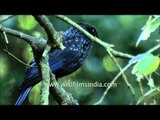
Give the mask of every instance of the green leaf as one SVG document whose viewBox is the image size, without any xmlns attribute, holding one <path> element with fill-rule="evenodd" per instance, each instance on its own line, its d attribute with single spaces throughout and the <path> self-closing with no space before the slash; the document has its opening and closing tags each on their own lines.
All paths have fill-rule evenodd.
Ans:
<svg viewBox="0 0 160 120">
<path fill-rule="evenodd" d="M 30 15 L 26 15 L 24 16 L 18 16 L 19 27 L 22 29 L 27 30 L 31 30 L 36 27 L 37 23 L 34 18 L 34 17 Z"/>
<path fill-rule="evenodd" d="M 117 71 L 118 69 L 115 65 L 115 64 L 112 59 L 108 56 L 105 56 L 103 59 L 103 65 L 106 71 L 113 72 Z"/>
<path fill-rule="evenodd" d="M 143 54 L 139 54 L 135 56 L 130 60 L 129 59 L 129 64 L 131 64 L 135 63 L 139 61 L 148 55 L 148 53 L 141 53 Z"/>
<path fill-rule="evenodd" d="M 142 78 L 144 77 L 142 76 L 146 76 L 152 73 L 157 70 L 158 67 L 160 63 L 160 61 L 159 57 L 155 56 L 151 54 L 149 54 L 135 64 L 132 70 L 132 74 L 136 75 L 138 81 L 139 80 Z"/>
<path fill-rule="evenodd" d="M 139 105 L 137 104 L 141 104 L 145 102 L 150 103 L 153 101 L 153 97 L 156 98 L 156 97 L 160 97 L 160 86 L 151 90 L 146 93 L 141 97 L 140 98 L 136 104 Z"/>
<path fill-rule="evenodd" d="M 22 53 L 24 54 L 22 54 L 24 62 L 27 63 L 33 59 L 33 56 L 32 49 L 28 43 L 27 45 Z"/>
<path fill-rule="evenodd" d="M 3 56 L 5 55 L 0 55 L 0 82 L 4 80 L 3 78 L 8 74 L 10 64 L 7 58 L 8 57 Z"/>
<path fill-rule="evenodd" d="M 156 18 L 154 18 L 151 22 L 149 28 L 150 32 L 154 32 L 160 25 L 160 17 Z"/>
<path fill-rule="evenodd" d="M 36 31 L 31 34 L 37 38 L 40 38 L 42 36 L 40 32 Z"/>
<path fill-rule="evenodd" d="M 155 88 L 154 80 L 150 77 L 148 80 L 148 86 L 150 86 L 150 88 Z"/>
<path fill-rule="evenodd" d="M 29 101 L 31 104 L 32 105 L 39 105 L 40 103 L 40 92 L 41 86 L 41 82 L 39 83 L 34 86 L 29 94 Z"/>
<path fill-rule="evenodd" d="M 143 41 L 148 39 L 149 38 L 151 33 L 155 31 L 160 25 L 160 16 L 158 16 L 154 17 L 150 16 L 146 24 L 145 25 L 142 29 L 143 30 L 137 41 L 136 45 L 137 47 L 139 43 L 143 40 Z"/>
</svg>

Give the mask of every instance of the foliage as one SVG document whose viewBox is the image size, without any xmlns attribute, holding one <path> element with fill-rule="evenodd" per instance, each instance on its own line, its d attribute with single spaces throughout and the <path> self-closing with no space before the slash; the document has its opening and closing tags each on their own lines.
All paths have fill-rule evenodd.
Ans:
<svg viewBox="0 0 160 120">
<path fill-rule="evenodd" d="M 159 66 L 160 62 L 158 61 L 160 61 L 159 57 L 155 56 L 151 54 L 149 54 L 142 59 L 137 62 L 134 66 L 132 72 L 132 74 L 136 75 L 137 79 L 138 80 L 142 79 L 144 75 L 145 76 L 146 76 L 156 71 Z"/>
<path fill-rule="evenodd" d="M 154 51 L 152 54 L 145 54 L 147 50 L 154 47 L 156 45 L 160 43 L 155 40 L 159 39 L 160 35 L 158 29 L 160 22 L 159 16 L 155 16 L 133 15 L 135 16 L 127 15 L 118 15 L 114 16 L 110 15 L 72 15 L 66 16 L 77 22 L 87 22 L 94 25 L 97 29 L 100 39 L 106 42 L 113 44 L 115 49 L 122 52 L 131 54 L 135 56 L 130 62 L 134 64 L 133 68 L 128 68 L 125 73 L 128 79 L 128 80 L 135 90 L 135 101 L 137 101 L 132 104 L 153 104 L 153 100 L 155 104 L 160 104 L 157 99 L 159 98 L 160 94 L 159 90 L 160 82 L 160 69 L 159 50 Z M 96 82 L 104 84 L 105 83 L 110 83 L 119 71 L 114 63 L 101 46 L 94 44 L 92 50 L 84 64 L 79 70 L 72 74 L 63 78 L 59 79 L 60 84 L 67 83 L 72 83 L 76 82 L 81 83 L 94 83 Z M 14 59 L 3 51 L 2 49 L 6 49 L 6 45 L 4 41 L 4 36 L 0 33 L 1 44 L 0 45 L 0 104 L 3 105 L 10 104 L 8 105 L 14 104 L 19 94 L 18 92 L 14 93 L 14 91 L 17 91 L 18 86 L 22 83 L 26 68 L 25 66 Z M 18 30 L 38 37 L 45 36 L 43 29 L 39 26 L 32 16 L 19 15 L 12 18 L 2 24 L 6 26 L 9 26 L 9 28 Z M 93 104 L 97 102 L 104 92 L 107 87 L 95 87 L 65 86 L 64 88 L 70 93 L 78 100 L 80 104 Z M 117 87 L 112 87 L 102 104 L 119 104 L 121 105 L 126 104 L 130 104 L 132 100 L 132 96 L 123 80 L 120 77 L 116 83 Z M 24 62 L 29 63 L 33 57 L 31 49 L 29 45 L 23 41 L 9 35 L 7 35 L 9 42 L 7 46 L 8 50 L 14 55 Z M 40 84 L 37 84 L 31 92 L 25 104 L 39 104 L 39 92 Z M 59 20 L 53 17 L 49 17 L 57 31 L 64 31 L 70 27 L 70 26 Z M 140 95 L 139 87 L 136 83 L 137 76 L 142 83 L 144 94 Z M 117 58 L 120 66 L 125 66 L 128 62 L 128 60 Z M 50 96 L 50 104 L 57 104 L 54 99 Z M 140 28 L 144 26 L 141 34 Z M 146 24 L 146 22 L 148 18 L 150 18 Z M 141 42 L 146 39 L 148 41 Z M 154 84 L 154 88 L 150 87 Z M 135 47 L 137 41 L 137 47 Z M 150 86 L 147 85 L 149 82 Z"/>
<path fill-rule="evenodd" d="M 160 25 L 160 16 L 155 16 L 157 15 L 153 16 L 150 16 L 144 27 L 141 29 L 143 30 L 140 36 L 137 41 L 136 45 L 137 47 L 140 42 L 140 41 L 144 40 L 143 41 L 148 39 L 149 38 L 151 33 L 155 31 Z"/>
</svg>

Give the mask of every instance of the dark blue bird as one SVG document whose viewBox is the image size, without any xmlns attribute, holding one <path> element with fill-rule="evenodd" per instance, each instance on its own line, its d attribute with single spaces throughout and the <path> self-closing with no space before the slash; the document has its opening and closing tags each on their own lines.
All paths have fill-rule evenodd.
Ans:
<svg viewBox="0 0 160 120">
<path fill-rule="evenodd" d="M 71 28 L 64 32 L 63 34 L 62 41 L 63 39 L 63 44 L 66 48 L 64 50 L 56 49 L 55 50 L 50 52 L 49 55 L 49 64 L 52 71 L 55 74 L 56 78 L 60 78 L 70 74 L 77 70 L 83 63 L 88 54 L 88 53 L 92 46 L 92 42 L 82 33 L 78 30 L 73 27 L 71 27 Z M 20 91 L 22 92 L 15 104 L 16 105 L 21 105 L 27 96 L 34 85 L 41 81 L 41 77 L 38 68 L 34 67 L 29 67 L 26 72 L 24 80 L 20 87 Z M 86 23 L 78 23 L 78 24 L 94 36 L 98 37 L 98 34 L 96 30 L 93 26 Z M 34 60 L 31 61 L 30 65 L 35 66 L 37 66 Z"/>
</svg>

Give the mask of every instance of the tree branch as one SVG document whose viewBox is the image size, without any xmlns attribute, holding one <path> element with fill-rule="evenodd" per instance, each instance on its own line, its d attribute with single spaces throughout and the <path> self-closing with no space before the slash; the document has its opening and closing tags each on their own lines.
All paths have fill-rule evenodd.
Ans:
<svg viewBox="0 0 160 120">
<path fill-rule="evenodd" d="M 28 67 L 33 67 L 37 68 L 37 66 L 35 66 L 29 65 L 21 60 L 11 53 L 6 49 L 3 49 L 5 52 L 16 60 L 22 64 Z"/>
<path fill-rule="evenodd" d="M 53 26 L 51 22 L 49 20 L 45 15 L 34 15 L 34 17 L 38 22 L 44 29 L 46 33 L 48 38 L 48 42 L 52 45 L 54 46 L 52 47 L 56 47 L 57 46 L 63 50 L 65 48 L 62 43 L 62 34 L 61 34 L 57 32 L 56 31 Z"/>
<path fill-rule="evenodd" d="M 31 47 L 32 47 L 36 50 L 42 51 L 43 50 L 44 50 L 47 43 L 45 39 L 41 38 L 37 38 L 26 34 L 22 32 L 18 31 L 8 28 L 1 26 L 0 27 L 0 32 L 5 32 L 5 33 L 16 37 L 23 40 L 31 45 Z"/>
<path fill-rule="evenodd" d="M 47 45 L 43 53 L 41 59 L 40 57 L 40 61 L 39 63 L 41 71 L 42 79 L 42 83 L 41 90 L 40 99 L 41 105 L 48 105 L 49 103 L 48 98 L 49 100 L 49 92 L 50 78 L 50 72 L 49 74 L 50 70 L 50 67 L 48 61 L 49 57 L 48 54 L 51 48 L 51 46 Z"/>
<path fill-rule="evenodd" d="M 43 56 L 39 58 L 40 60 L 39 64 L 40 66 L 42 78 L 41 96 L 41 98 L 40 100 L 42 105 L 47 105 L 50 103 L 48 102 L 49 94 L 50 80 L 51 80 L 49 71 L 51 71 L 49 66 L 48 59 L 48 54 L 51 49 L 51 45 L 53 48 L 57 46 L 63 49 L 65 48 L 62 43 L 62 36 L 59 35 L 55 30 L 51 23 L 46 16 L 42 15 L 36 15 L 34 16 L 37 21 L 44 29 L 46 33 L 48 38 L 47 45 L 42 55 Z M 63 88 L 58 86 L 59 87 L 53 86 L 52 89 L 52 93 L 56 93 L 53 95 L 59 104 L 64 105 L 71 105 L 76 104 L 72 97 L 71 98 Z M 56 82 L 55 76 L 54 78 L 52 74 L 52 80 L 54 84 L 58 85 L 57 80 Z"/>
<path fill-rule="evenodd" d="M 52 95 L 53 97 L 54 95 L 54 97 L 60 105 L 79 105 L 76 99 L 75 101 L 72 96 L 70 95 L 72 94 L 67 93 L 57 81 L 56 82 L 55 75 L 50 72 L 51 80 L 51 85 L 53 86 L 50 86 L 50 91 Z"/>
<path fill-rule="evenodd" d="M 117 82 L 116 81 L 124 71 L 125 71 L 132 65 L 129 63 L 117 74 L 111 82 L 109 86 L 107 87 L 102 96 L 98 101 L 99 102 L 97 102 L 93 105 L 97 105 L 103 102 L 103 101 L 111 87 L 112 87 L 113 83 Z M 157 45 L 146 52 L 145 51 L 145 55 L 147 53 L 155 52 L 154 51 L 160 48 L 160 44 Z M 140 89 L 141 89 L 141 88 L 140 87 Z"/>
<path fill-rule="evenodd" d="M 62 43 L 62 35 L 55 31 L 55 30 L 51 23 L 46 16 L 42 15 L 34 15 L 35 18 L 44 29 L 46 33 L 48 38 L 48 43 L 45 39 L 41 38 L 37 38 L 18 31 L 14 30 L 4 27 L 0 24 L 0 32 L 4 32 L 13 36 L 15 36 L 21 39 L 22 39 L 30 44 L 33 50 L 33 51 L 35 58 L 36 61 L 40 67 L 40 68 L 42 75 L 42 81 L 47 80 L 43 85 L 42 83 L 42 89 L 45 88 L 44 92 L 45 96 L 41 96 L 41 104 L 47 105 L 50 102 L 46 101 L 48 100 L 49 90 L 49 86 L 50 80 L 53 82 L 55 87 L 53 87 L 51 88 L 51 92 L 59 104 L 64 105 L 76 105 L 78 104 L 77 101 L 73 100 L 73 97 L 64 90 L 56 80 L 53 74 L 50 73 L 50 69 L 48 61 L 48 53 L 50 50 L 52 46 L 53 48 L 57 46 L 61 48 L 62 49 L 64 49 L 64 47 Z M 129 59 L 133 58 L 133 56 L 129 54 L 124 53 L 117 51 L 112 48 L 114 46 L 111 44 L 109 44 L 97 38 L 89 33 L 80 26 L 73 21 L 66 17 L 61 15 L 55 15 L 55 17 L 71 25 L 80 31 L 84 34 L 90 39 L 106 49 L 110 56 L 113 56 L 110 58 L 118 57 L 122 58 Z M 121 68 L 118 63 L 113 59 L 113 61 L 115 61 L 116 65 L 120 70 L 120 72 L 112 81 L 109 87 L 107 87 L 107 88 L 103 95 L 97 104 L 98 104 L 103 101 L 104 98 L 111 87 L 111 86 L 118 78 L 122 73 L 123 75 Z M 8 18 L 7 17 L 2 19 L 0 17 L 0 23 L 6 20 L 13 16 L 8 16 Z M 123 76 L 126 83 L 129 88 L 129 85 L 132 92 L 132 89 L 126 78 Z M 159 48 L 160 45 L 157 45 L 155 49 L 153 49 L 150 51 L 148 52 L 151 52 Z M 38 58 L 38 63 L 37 61 Z"/>
<path fill-rule="evenodd" d="M 9 28 L 3 27 L 4 26 L 0 25 L 0 32 L 5 32 L 5 33 L 16 37 L 23 40 L 31 45 L 36 63 L 37 63 L 38 67 L 42 74 L 42 81 L 44 81 L 42 85 L 42 91 L 44 92 L 44 96 L 41 96 L 41 103 L 42 105 L 46 105 L 50 102 L 48 102 L 49 88 L 49 83 L 51 83 L 47 80 L 50 80 L 50 72 L 49 74 L 50 69 L 48 61 L 48 52 L 50 51 L 51 47 L 59 46 L 62 50 L 63 49 L 65 48 L 62 43 L 62 34 L 57 34 L 60 35 L 56 38 L 54 38 L 56 33 L 52 25 L 50 23 L 50 27 L 48 29 L 48 23 L 47 25 L 43 23 L 45 22 L 49 23 L 50 22 L 45 21 L 49 19 L 41 20 L 41 16 L 38 16 L 39 20 L 38 18 L 37 20 L 43 28 L 45 28 L 46 33 L 49 39 L 49 40 L 56 41 L 51 45 L 49 41 L 47 44 L 47 40 L 46 40 L 42 38 L 37 38 L 26 34 L 19 31 L 14 30 Z M 58 88 L 54 88 L 54 91 L 51 91 L 55 93 L 55 98 L 59 104 L 68 105 L 68 104 L 72 105 L 79 104 L 73 100 L 73 97 L 69 94 L 61 87 L 56 87 Z M 3 19 L 3 21 L 8 19 L 10 17 Z M 46 18 L 44 15 L 42 18 Z M 55 80 L 53 81 L 56 81 L 55 83 L 58 81 Z M 57 44 L 59 45 L 54 45 Z M 52 79 L 53 80 L 53 76 Z M 67 97 L 64 97 L 65 96 Z"/>
<path fill-rule="evenodd" d="M 116 51 L 111 47 L 115 46 L 111 44 L 109 44 L 103 41 L 98 38 L 97 38 L 89 33 L 89 32 L 84 29 L 76 23 L 70 19 L 62 15 L 54 15 L 55 17 L 65 22 L 74 27 L 80 31 L 88 37 L 89 39 L 103 47 L 111 52 L 114 56 L 122 58 L 130 59 L 134 56 L 128 54 Z"/>
<path fill-rule="evenodd" d="M 0 24 L 5 21 L 11 18 L 12 17 L 14 16 L 12 15 L 1 15 L 0 18 Z"/>
<path fill-rule="evenodd" d="M 135 92 L 132 86 L 129 82 L 123 70 L 117 60 L 110 52 L 109 50 L 108 53 L 111 58 L 115 64 L 122 74 L 122 77 L 124 81 L 129 89 L 132 95 L 133 100 L 130 101 L 133 101 L 135 100 Z"/>
<path fill-rule="evenodd" d="M 49 20 L 48 19 L 45 15 L 34 15 L 34 17 L 44 29 L 48 37 L 48 40 L 51 41 L 58 39 L 57 38 L 56 34 L 55 36 L 56 31 Z"/>
<path fill-rule="evenodd" d="M 122 70 L 122 69 L 117 61 L 115 57 L 125 58 L 128 59 L 130 59 L 134 56 L 125 53 L 119 52 L 115 50 L 111 47 L 113 47 L 113 45 L 107 43 L 102 41 L 102 40 L 99 39 L 95 37 L 85 30 L 80 26 L 73 21 L 66 17 L 62 15 L 55 15 L 55 17 L 61 20 L 62 20 L 67 23 L 71 25 L 80 31 L 84 34 L 90 39 L 94 42 L 95 42 L 105 48 L 107 52 L 116 65 L 121 72 Z M 130 90 L 133 97 L 134 99 L 135 94 L 134 90 L 132 86 L 128 81 L 126 76 L 123 72 L 122 75 L 122 76 L 126 84 Z"/>
</svg>

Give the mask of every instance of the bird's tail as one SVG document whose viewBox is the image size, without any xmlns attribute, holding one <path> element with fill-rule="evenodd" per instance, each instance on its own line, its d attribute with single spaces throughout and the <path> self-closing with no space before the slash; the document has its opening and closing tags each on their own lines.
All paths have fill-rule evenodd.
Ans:
<svg viewBox="0 0 160 120">
<path fill-rule="evenodd" d="M 32 86 L 30 87 L 25 90 L 23 90 L 15 104 L 16 105 L 21 105 L 24 101 L 27 96 L 32 88 Z"/>
</svg>

